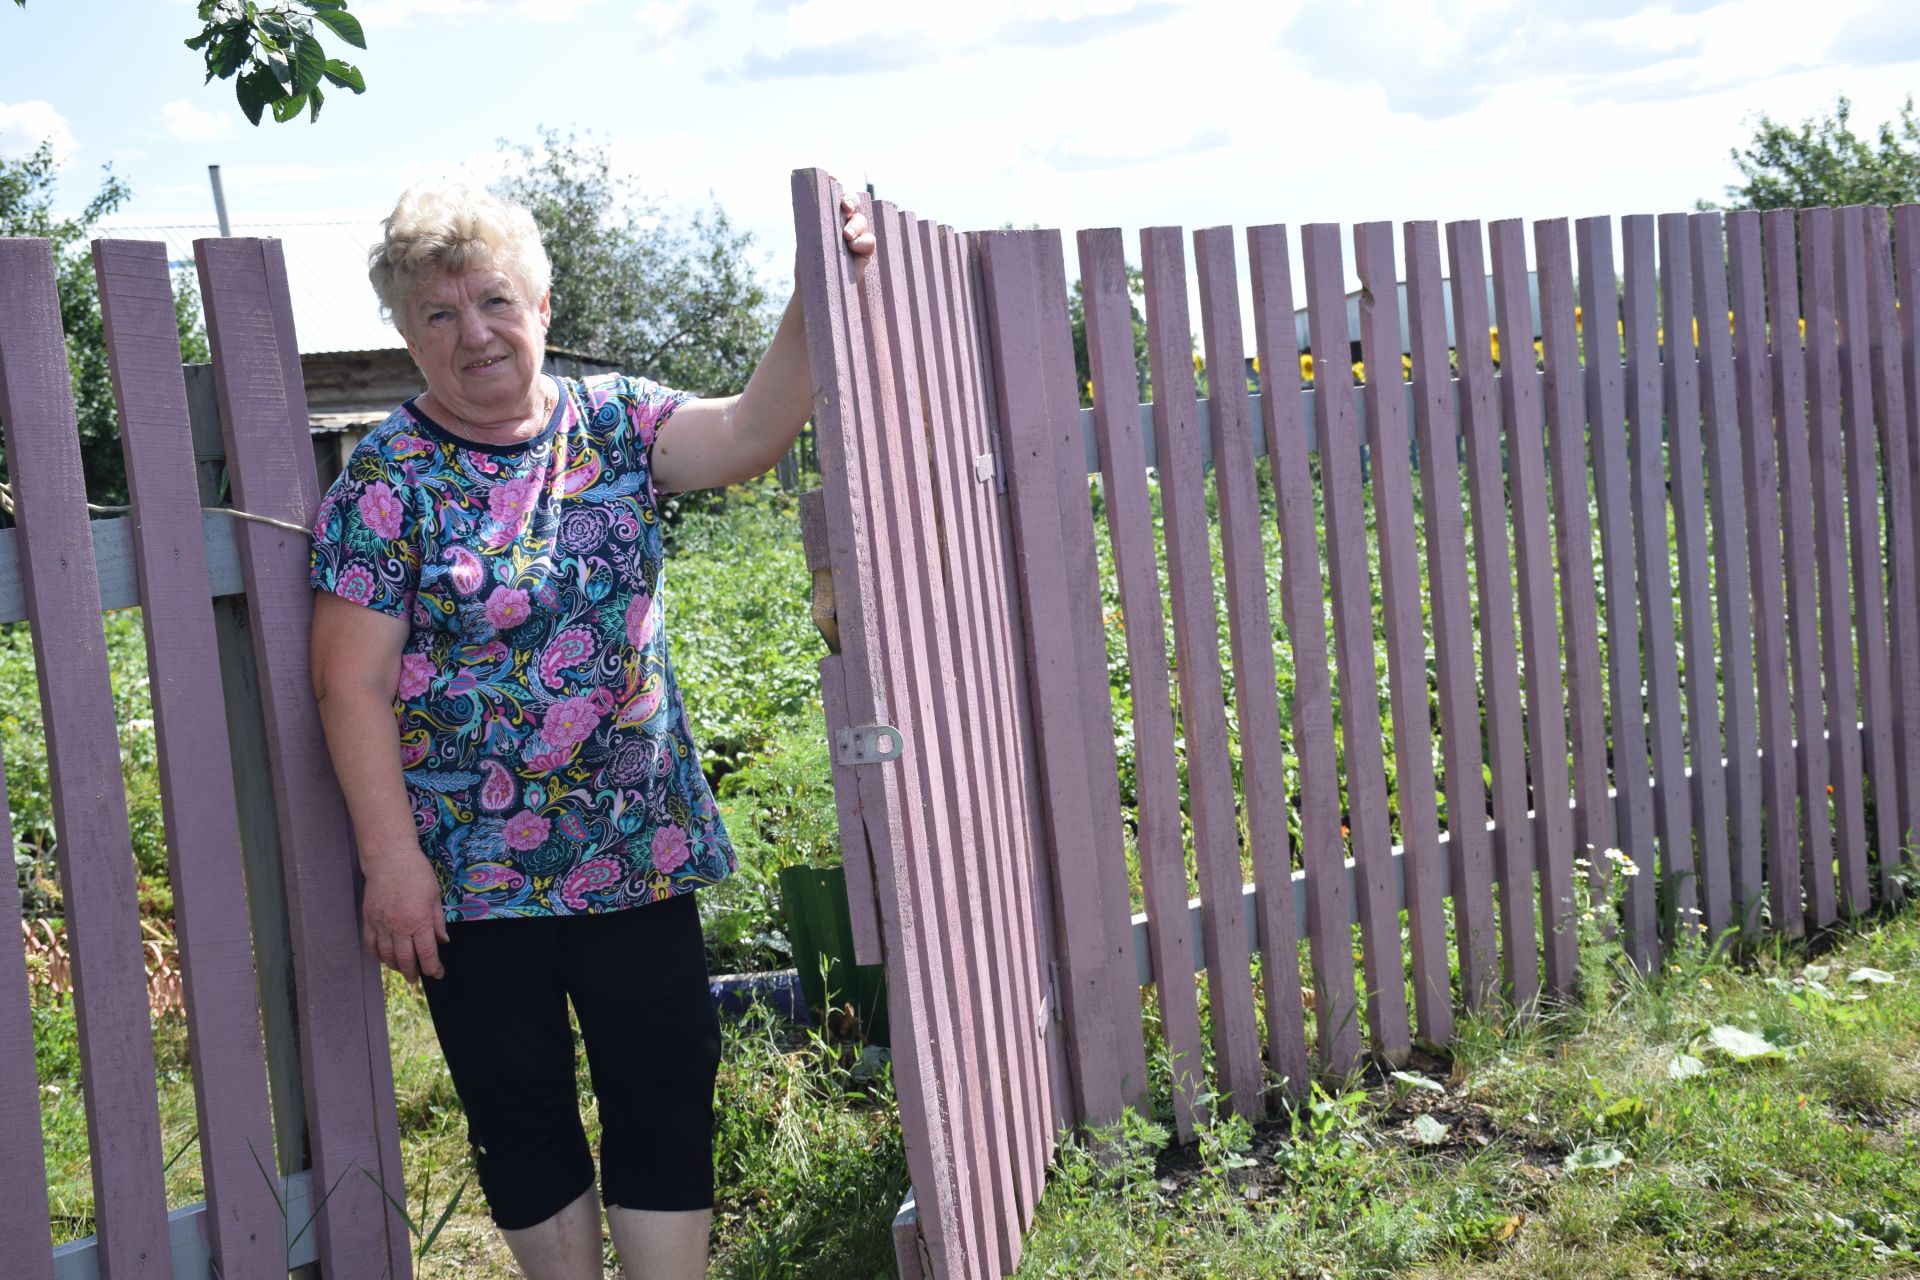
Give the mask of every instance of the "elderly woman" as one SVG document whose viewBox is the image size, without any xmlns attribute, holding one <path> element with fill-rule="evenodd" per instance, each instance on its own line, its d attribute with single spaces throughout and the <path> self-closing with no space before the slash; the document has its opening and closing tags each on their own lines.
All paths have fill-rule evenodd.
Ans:
<svg viewBox="0 0 1920 1280">
<path fill-rule="evenodd" d="M 594 1166 L 579 1116 L 569 1001 L 581 1025 L 601 1127 L 600 1186 L 611 1236 L 630 1277 L 704 1275 L 713 1194 L 712 1097 L 719 1045 L 693 891 L 730 873 L 735 858 L 700 766 L 668 654 L 662 608 L 661 494 L 728 485 L 764 473 L 789 447 L 811 409 L 810 382 L 796 296 L 742 395 L 705 400 L 629 375 L 576 381 L 543 374 L 551 269 L 530 214 L 479 190 L 441 185 L 406 192 L 369 257 L 371 283 L 427 383 L 360 444 L 317 514 L 313 551 L 312 681 L 364 871 L 363 938 L 370 951 L 412 981 L 423 975 L 432 1019 L 468 1121 L 479 1184 L 517 1262 L 533 1280 L 599 1277 L 602 1252 Z M 863 217 L 848 203 L 843 235 L 862 263 L 874 248 Z"/>
</svg>

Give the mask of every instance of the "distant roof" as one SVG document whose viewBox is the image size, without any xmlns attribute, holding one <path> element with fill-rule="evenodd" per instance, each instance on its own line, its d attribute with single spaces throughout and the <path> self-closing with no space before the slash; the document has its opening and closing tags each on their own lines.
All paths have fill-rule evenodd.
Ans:
<svg viewBox="0 0 1920 1280">
<path fill-rule="evenodd" d="M 367 249 L 381 238 L 380 222 L 235 223 L 233 235 L 277 238 L 282 242 L 297 337 L 301 354 L 394 349 L 403 345 L 396 331 L 382 320 L 367 275 Z M 104 222 L 100 234 L 113 237 L 164 241 L 169 261 L 178 266 L 192 266 L 194 239 L 219 236 L 217 224 L 145 225 L 128 220 Z"/>
</svg>

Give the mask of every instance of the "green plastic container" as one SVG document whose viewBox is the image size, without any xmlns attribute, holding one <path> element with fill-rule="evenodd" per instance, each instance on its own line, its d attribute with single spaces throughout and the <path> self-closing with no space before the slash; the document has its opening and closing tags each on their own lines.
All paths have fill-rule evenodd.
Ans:
<svg viewBox="0 0 1920 1280">
<path fill-rule="evenodd" d="M 831 1004 L 836 1008 L 852 1003 L 870 1043 L 890 1044 L 883 966 L 856 966 L 844 869 L 838 866 L 827 868 L 791 867 L 778 871 L 778 885 L 801 988 L 808 1007 L 817 1017 Z"/>
</svg>

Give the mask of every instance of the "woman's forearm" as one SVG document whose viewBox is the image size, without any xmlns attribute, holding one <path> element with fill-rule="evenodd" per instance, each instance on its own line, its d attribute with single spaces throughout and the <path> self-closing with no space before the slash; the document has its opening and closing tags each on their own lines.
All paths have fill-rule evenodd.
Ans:
<svg viewBox="0 0 1920 1280">
<path fill-rule="evenodd" d="M 743 463 L 754 466 L 754 475 L 769 469 L 790 449 L 812 410 L 812 389 L 799 294 L 796 290 L 784 311 L 772 342 L 757 364 L 744 392 L 739 396 L 734 411 Z"/>
<path fill-rule="evenodd" d="M 363 871 L 370 873 L 381 863 L 399 856 L 422 856 L 404 783 L 398 729 L 391 699 L 361 688 L 347 686 L 327 691 L 319 700 L 319 710 L 334 769 L 348 805 Z"/>
</svg>

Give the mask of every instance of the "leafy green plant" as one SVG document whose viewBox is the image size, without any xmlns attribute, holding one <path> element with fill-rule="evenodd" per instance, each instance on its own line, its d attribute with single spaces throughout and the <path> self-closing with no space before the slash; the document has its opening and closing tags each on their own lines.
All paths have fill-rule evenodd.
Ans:
<svg viewBox="0 0 1920 1280">
<path fill-rule="evenodd" d="M 263 4 L 253 0 L 201 0 L 196 13 L 205 29 L 185 42 L 187 48 L 203 53 L 207 82 L 237 77 L 234 87 L 240 108 L 256 127 L 268 109 L 277 123 L 291 121 L 305 109 L 316 122 L 325 100 L 323 82 L 361 95 L 366 88 L 363 73 L 349 62 L 328 57 L 315 25 L 323 26 L 347 44 L 365 50 L 365 39 L 359 21 L 347 12 L 347 0 L 287 0 Z"/>
</svg>

